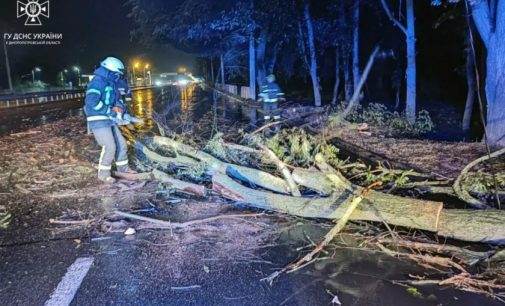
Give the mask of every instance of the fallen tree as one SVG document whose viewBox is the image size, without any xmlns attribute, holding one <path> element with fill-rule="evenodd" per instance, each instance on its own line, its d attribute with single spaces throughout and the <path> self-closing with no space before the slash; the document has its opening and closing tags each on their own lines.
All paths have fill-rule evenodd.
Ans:
<svg viewBox="0 0 505 306">
<path fill-rule="evenodd" d="M 152 140 L 152 145 L 172 153 L 170 157 L 163 156 L 139 144 L 145 159 L 155 164 L 165 166 L 186 167 L 201 163 L 205 165 L 206 173 L 211 177 L 212 189 L 224 198 L 239 202 L 251 207 L 285 213 L 309 218 L 340 219 L 354 198 L 363 192 L 363 188 L 347 181 L 338 171 L 331 169 L 322 160 L 318 161 L 319 170 L 290 167 L 293 180 L 296 184 L 320 194 L 316 197 L 303 197 L 291 196 L 291 189 L 284 179 L 264 171 L 226 162 L 193 147 L 166 137 L 155 136 Z M 372 190 L 360 203 L 348 220 L 360 220 L 386 223 L 392 225 L 433 232 L 441 236 L 466 241 L 505 244 L 505 212 L 497 210 L 487 210 L 481 211 L 457 209 L 444 209 L 443 203 L 398 196 Z M 168 181 L 167 177 L 157 172 L 156 179 Z M 203 190 L 198 188 L 192 184 L 190 189 Z"/>
</svg>

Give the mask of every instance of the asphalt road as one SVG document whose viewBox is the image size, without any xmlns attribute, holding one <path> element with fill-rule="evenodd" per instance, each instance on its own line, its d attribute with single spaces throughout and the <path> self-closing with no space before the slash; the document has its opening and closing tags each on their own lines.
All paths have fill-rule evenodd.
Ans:
<svg viewBox="0 0 505 306">
<path fill-rule="evenodd" d="M 334 259 L 323 260 L 292 274 L 280 276 L 272 286 L 260 280 L 298 257 L 294 248 L 297 244 L 287 243 L 290 237 L 282 237 L 270 246 L 255 246 L 252 257 L 249 249 L 231 250 L 229 256 L 217 255 L 216 250 L 234 246 L 227 245 L 229 237 L 221 239 L 218 234 L 212 239 L 207 238 L 190 242 L 185 238 L 170 238 L 170 234 L 148 231 L 132 236 L 118 234 L 103 237 L 98 240 L 83 238 L 79 241 L 68 239 L 16 245 L 0 248 L 0 304 L 5 305 L 71 305 L 330 305 L 335 294 L 343 305 L 494 305 L 493 301 L 481 296 L 468 294 L 450 289 L 424 288 L 419 290 L 423 297 L 415 297 L 403 287 L 392 284 L 389 280 L 401 278 L 415 270 L 409 265 L 387 257 L 349 249 L 341 249 Z"/>
</svg>

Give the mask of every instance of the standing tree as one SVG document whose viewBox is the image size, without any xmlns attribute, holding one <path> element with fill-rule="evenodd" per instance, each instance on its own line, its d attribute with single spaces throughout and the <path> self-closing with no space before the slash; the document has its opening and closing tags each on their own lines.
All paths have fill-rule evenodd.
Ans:
<svg viewBox="0 0 505 306">
<path fill-rule="evenodd" d="M 352 24 L 353 28 L 353 45 L 352 49 L 353 85 L 355 91 L 358 87 L 358 85 L 361 78 L 360 66 L 359 57 L 360 52 L 359 45 L 360 47 L 359 40 L 360 8 L 360 1 L 356 1 L 353 5 L 353 20 Z"/>
<path fill-rule="evenodd" d="M 249 97 L 254 100 L 256 100 L 256 45 L 255 40 L 254 33 L 250 33 L 249 38 Z"/>
<path fill-rule="evenodd" d="M 403 24 L 400 19 L 394 16 L 385 0 L 381 0 L 382 6 L 387 15 L 396 27 L 398 27 L 405 36 L 406 40 L 407 57 L 406 78 L 406 107 L 405 111 L 407 119 L 411 122 L 415 122 L 416 112 L 416 49 L 414 6 L 414 0 L 405 0 L 406 20 L 406 25 Z"/>
<path fill-rule="evenodd" d="M 317 55 L 315 43 L 313 21 L 310 12 L 310 6 L 308 2 L 305 2 L 303 10 L 303 17 L 307 30 L 307 40 L 309 49 L 309 53 L 310 63 L 309 70 L 312 82 L 314 98 L 314 102 L 315 106 L 321 106 L 321 99 L 320 84 L 318 74 L 317 59 Z"/>
<path fill-rule="evenodd" d="M 468 29 L 467 35 L 466 58 L 465 70 L 466 74 L 467 84 L 467 98 L 466 98 L 464 114 L 462 122 L 462 128 L 464 132 L 469 132 L 470 128 L 471 119 L 473 111 L 475 98 L 476 88 L 475 62 L 474 61 L 475 55 L 471 46 L 471 40 L 470 33 L 471 29 Z"/>
<path fill-rule="evenodd" d="M 475 0 L 470 2 L 473 20 L 479 33 L 487 52 L 486 67 L 486 84 L 485 88 L 487 103 L 487 110 L 486 137 L 490 144 L 503 147 L 505 144 L 505 0 Z"/>
</svg>

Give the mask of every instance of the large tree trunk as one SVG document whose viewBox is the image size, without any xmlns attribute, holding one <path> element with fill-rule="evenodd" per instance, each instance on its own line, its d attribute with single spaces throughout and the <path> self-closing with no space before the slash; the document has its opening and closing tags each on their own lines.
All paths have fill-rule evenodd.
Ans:
<svg viewBox="0 0 505 306">
<path fill-rule="evenodd" d="M 470 128 L 472 114 L 473 112 L 475 98 L 476 88 L 476 82 L 475 67 L 473 50 L 469 44 L 468 45 L 466 51 L 467 51 L 466 58 L 466 66 L 467 88 L 467 96 L 465 106 L 464 114 L 462 122 L 462 128 L 464 132 L 468 132 Z"/>
<path fill-rule="evenodd" d="M 222 54 L 220 57 L 220 64 L 221 78 L 221 82 L 222 88 L 224 88 L 226 80 L 225 75 L 225 70 L 224 57 Z"/>
<path fill-rule="evenodd" d="M 309 198 L 288 196 L 289 189 L 284 180 L 263 171 L 231 164 L 219 160 L 207 153 L 197 150 L 189 146 L 165 137 L 155 137 L 152 143 L 179 154 L 175 157 L 164 157 L 150 151 L 140 144 L 139 147 L 147 159 L 165 167 L 169 165 L 177 167 L 186 166 L 192 163 L 205 163 L 208 172 L 212 177 L 213 189 L 224 197 L 253 207 L 286 213 L 311 218 L 338 219 L 356 196 L 362 192 L 363 188 L 352 184 L 335 171 L 329 172 L 296 168 L 292 175 L 295 183 L 318 192 L 322 196 Z M 500 244 L 505 243 L 505 212 L 496 210 L 478 211 L 473 210 L 443 209 L 443 203 L 408 198 L 372 191 L 361 203 L 350 219 L 372 221 L 434 232 L 441 236 L 467 241 Z M 177 189 L 199 195 L 204 194 L 204 190 L 192 184 L 188 184 L 175 180 L 171 180 L 160 173 L 154 172 L 157 179 L 168 182 Z M 275 192 L 246 187 L 234 179 L 271 190 Z"/>
<path fill-rule="evenodd" d="M 353 81 L 351 75 L 351 69 L 350 60 L 348 52 L 344 51 L 344 64 L 343 68 L 344 74 L 344 89 L 345 99 L 348 103 L 349 102 L 353 93 Z"/>
<path fill-rule="evenodd" d="M 251 99 L 256 100 L 256 51 L 254 34 L 251 33 L 249 39 L 249 95 Z"/>
<path fill-rule="evenodd" d="M 471 2 L 472 8 L 472 16 L 481 38 L 487 50 L 487 59 L 486 64 L 487 68 L 486 83 L 487 115 L 487 123 L 486 125 L 487 139 L 491 145 L 501 146 L 505 146 L 505 59 L 503 55 L 505 52 L 505 1 L 497 1 L 492 9 L 490 9 L 489 2 L 485 0 Z"/>
<path fill-rule="evenodd" d="M 338 46 L 337 46 L 335 50 L 335 80 L 333 92 L 333 96 L 331 104 L 336 105 L 339 101 L 338 102 L 339 94 L 339 90 L 341 79 L 340 73 L 341 69 L 340 64 L 340 54 Z"/>
<path fill-rule="evenodd" d="M 414 0 L 406 0 L 406 13 L 407 17 L 406 36 L 407 51 L 406 86 L 406 115 L 407 119 L 411 122 L 415 122 L 416 112 L 416 48 L 415 27 L 414 4 Z"/>
<path fill-rule="evenodd" d="M 353 78 L 353 83 L 354 91 L 358 86 L 359 82 L 361 78 L 360 66 L 359 47 L 359 40 L 360 8 L 360 1 L 356 1 L 354 4 L 353 13 L 353 41 L 352 56 Z"/>
<path fill-rule="evenodd" d="M 343 113 L 342 112 L 342 117 L 345 118 L 359 103 L 360 93 L 367 79 L 373 65 L 376 57 L 379 51 L 379 47 L 377 46 L 373 51 L 369 58 L 366 66 L 362 76 L 357 85 L 355 86 L 353 95 L 349 101 L 347 106 Z"/>
<path fill-rule="evenodd" d="M 266 77 L 265 59 L 267 40 L 267 32 L 264 30 L 262 30 L 259 39 L 257 50 L 256 64 L 257 66 L 257 80 L 258 86 L 262 86 L 265 81 Z"/>
<path fill-rule="evenodd" d="M 487 109 L 487 123 L 486 127 L 488 140 L 490 144 L 503 147 L 505 144 L 505 56 L 505 24 L 503 24 L 502 34 L 495 33 L 490 43 L 490 48 L 488 49 L 486 87 Z M 505 15 L 505 7 L 502 14 Z M 505 19 L 503 15 L 501 19 Z"/>
<path fill-rule="evenodd" d="M 505 42 L 501 42 L 504 46 L 499 47 L 504 51 L 488 51 L 488 77 L 486 79 L 487 114 L 487 122 L 486 129 L 489 143 L 496 146 L 505 147 L 505 64 L 503 56 L 505 49 Z M 491 72 L 489 72 L 490 70 L 495 70 Z"/>
<path fill-rule="evenodd" d="M 312 82 L 314 98 L 314 102 L 315 106 L 321 106 L 321 100 L 320 85 L 318 76 L 317 65 L 317 55 L 316 51 L 314 34 L 313 23 L 312 18 L 310 14 L 309 4 L 306 2 L 304 9 L 304 18 L 306 25 L 307 29 L 308 41 L 310 57 L 310 74 Z"/>
<path fill-rule="evenodd" d="M 211 77 L 212 85 L 215 85 L 215 77 L 214 68 L 213 61 L 213 57 L 210 58 L 210 63 Z"/>
<path fill-rule="evenodd" d="M 505 228 L 503 224 L 505 220 L 505 215 L 502 211 L 492 210 L 483 211 L 461 210 L 456 209 L 446 210 L 441 203 L 399 197 L 377 192 L 373 192 L 363 201 L 351 216 L 350 220 L 362 220 L 380 222 L 384 222 L 388 224 L 424 230 L 434 232 L 441 236 L 467 241 L 500 244 L 505 243 Z M 283 195 L 247 188 L 225 175 L 217 174 L 213 176 L 213 190 L 219 193 L 224 197 L 257 208 L 281 212 L 308 218 L 339 219 L 356 194 L 356 191 L 338 189 L 329 197 L 310 199 Z"/>
<path fill-rule="evenodd" d="M 280 43 L 276 43 L 272 51 L 271 58 L 269 61 L 267 72 L 269 74 L 274 74 L 276 64 L 277 64 L 278 53 L 279 49 Z"/>
</svg>

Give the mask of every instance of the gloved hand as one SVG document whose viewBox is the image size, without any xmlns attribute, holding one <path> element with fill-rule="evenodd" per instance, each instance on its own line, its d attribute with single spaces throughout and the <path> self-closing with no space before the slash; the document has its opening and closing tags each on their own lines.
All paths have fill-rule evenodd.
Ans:
<svg viewBox="0 0 505 306">
<path fill-rule="evenodd" d="M 123 119 L 125 120 L 123 121 L 128 121 L 129 123 L 138 124 L 142 124 L 144 122 L 143 119 L 138 118 L 133 116 L 131 116 L 128 114 L 124 114 Z"/>
</svg>

